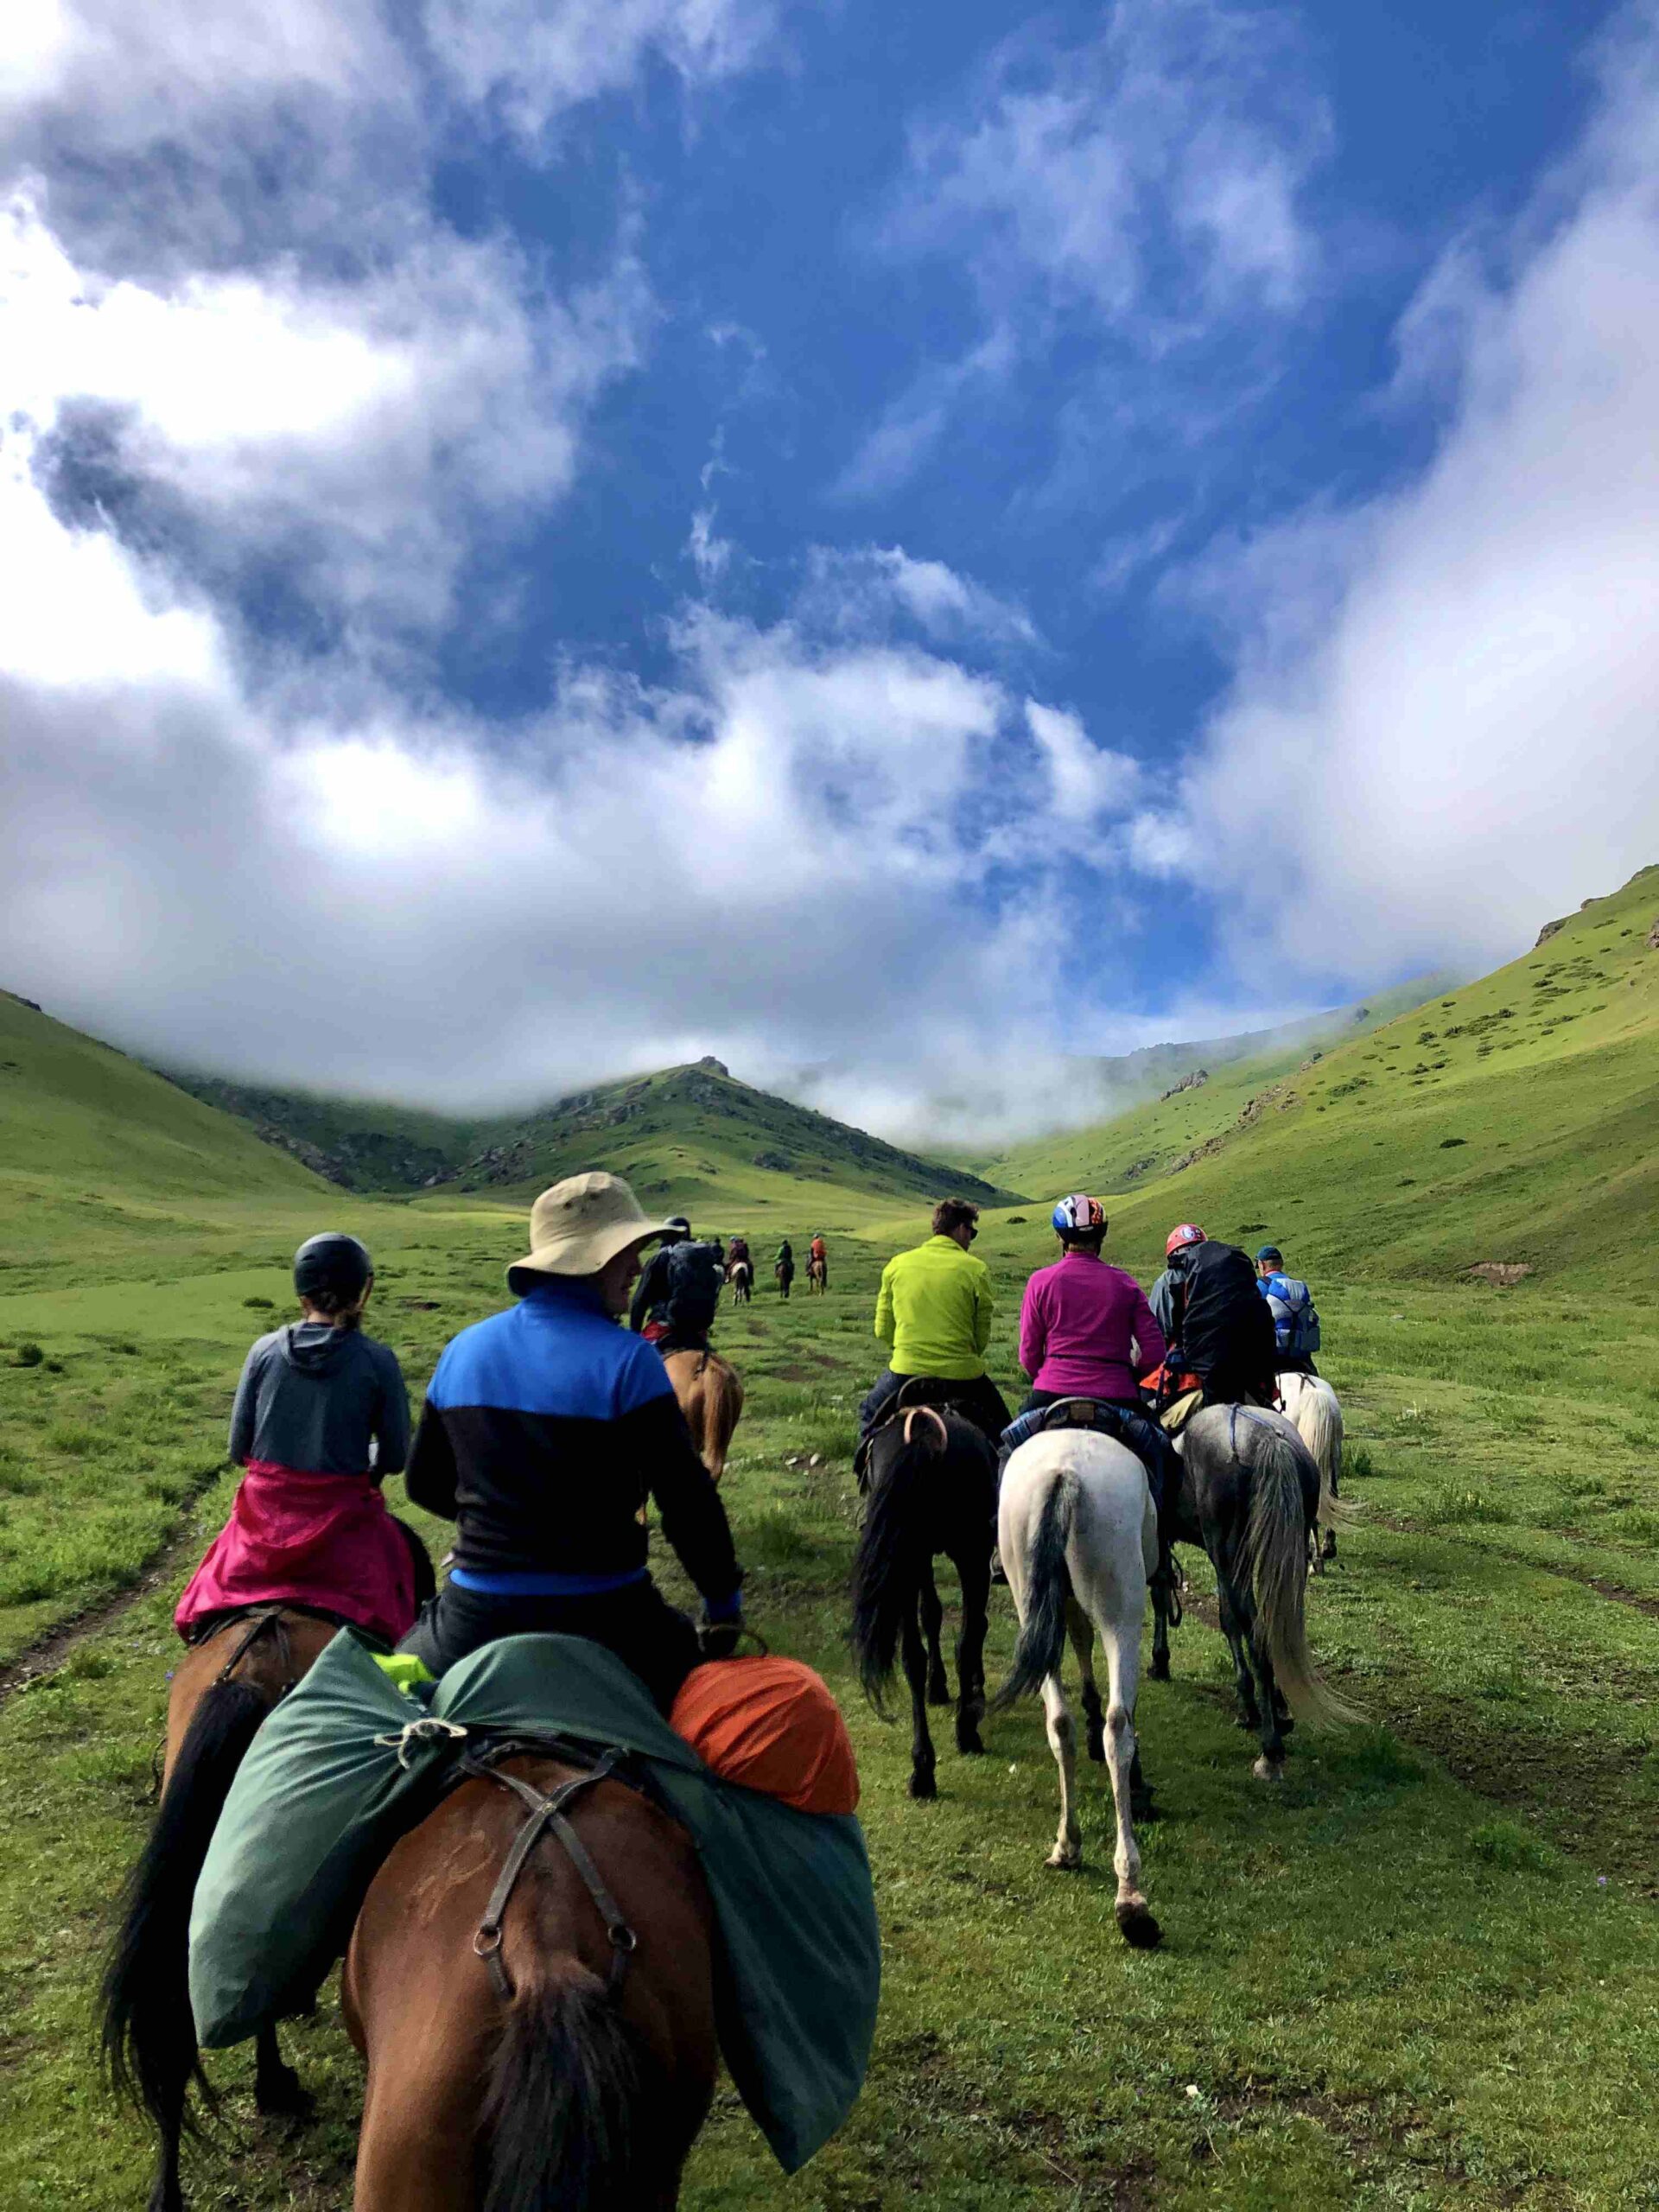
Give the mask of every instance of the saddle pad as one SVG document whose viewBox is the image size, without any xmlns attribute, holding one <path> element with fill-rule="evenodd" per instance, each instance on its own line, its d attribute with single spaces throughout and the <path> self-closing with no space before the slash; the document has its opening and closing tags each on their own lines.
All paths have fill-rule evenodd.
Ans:
<svg viewBox="0 0 1659 2212">
<path fill-rule="evenodd" d="M 873 2038 L 880 1982 L 880 1941 L 865 1841 L 855 1817 L 805 1813 L 714 1775 L 658 1713 L 632 1672 L 601 1645 L 563 1636 L 501 1638 L 449 1669 L 425 1701 L 401 1692 L 355 1632 L 344 1629 L 262 1726 L 232 1786 L 195 1891 L 190 1936 L 190 1996 L 200 2043 L 212 2048 L 238 2042 L 307 2002 L 344 1950 L 364 1894 L 391 1846 L 439 1802 L 469 1738 L 557 1734 L 588 1745 L 625 1749 L 656 1796 L 696 1843 L 715 1905 L 723 1959 L 716 1983 L 721 2049 L 734 2084 L 785 2172 L 798 2170 L 842 2123 L 860 2093 Z"/>
</svg>

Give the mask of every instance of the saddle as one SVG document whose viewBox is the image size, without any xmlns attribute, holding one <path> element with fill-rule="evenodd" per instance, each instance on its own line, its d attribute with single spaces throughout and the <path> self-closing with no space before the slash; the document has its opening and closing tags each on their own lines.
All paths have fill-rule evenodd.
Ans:
<svg viewBox="0 0 1659 2212">
<path fill-rule="evenodd" d="M 1150 1417 L 1120 1406 L 1084 1395 L 1057 1400 L 1052 1405 L 1020 1416 L 1002 1433 L 1001 1459 L 1035 1435 L 1059 1428 L 1082 1428 L 1108 1435 L 1135 1453 L 1145 1467 L 1154 1503 L 1162 1510 L 1168 1444 Z"/>
<path fill-rule="evenodd" d="M 941 1411 L 950 1411 L 957 1405 L 963 1386 L 943 1379 L 921 1376 L 908 1377 L 856 1446 L 854 1459 L 854 1471 L 860 1493 L 868 1490 L 868 1465 L 874 1442 L 901 1415 L 922 1407 L 932 1407 Z"/>
</svg>

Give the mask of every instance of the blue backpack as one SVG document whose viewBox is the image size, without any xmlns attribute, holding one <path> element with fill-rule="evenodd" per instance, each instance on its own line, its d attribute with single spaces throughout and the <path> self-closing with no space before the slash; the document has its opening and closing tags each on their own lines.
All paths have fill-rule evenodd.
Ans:
<svg viewBox="0 0 1659 2212">
<path fill-rule="evenodd" d="M 1262 1281 L 1261 1288 L 1274 1318 L 1276 1349 L 1281 1353 L 1310 1355 L 1320 1350 L 1320 1325 L 1307 1282 L 1277 1273 Z"/>
</svg>

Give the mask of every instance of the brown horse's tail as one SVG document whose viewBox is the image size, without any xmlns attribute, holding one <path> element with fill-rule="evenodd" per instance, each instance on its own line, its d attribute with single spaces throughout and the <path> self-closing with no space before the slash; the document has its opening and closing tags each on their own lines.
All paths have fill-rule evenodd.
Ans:
<svg viewBox="0 0 1659 2212">
<path fill-rule="evenodd" d="M 602 2212 L 665 2202 L 673 2175 L 663 2171 L 661 2145 L 671 2091 L 660 2063 L 597 1979 L 581 1967 L 561 1978 L 549 1971 L 521 1985 L 508 2006 L 491 2068 L 484 2113 L 487 2145 L 481 2212 Z"/>
<path fill-rule="evenodd" d="M 217 1681 L 204 1692 L 191 1719 L 148 1839 L 122 1895 L 123 1918 L 106 1963 L 100 1996 L 101 2039 L 106 2068 L 115 2093 L 146 2111 L 169 2148 L 192 2123 L 188 2100 L 193 2084 L 212 2101 L 200 2066 L 188 1995 L 188 1929 L 194 1890 L 232 1782 L 272 1702 L 270 1696 L 246 1681 Z"/>
<path fill-rule="evenodd" d="M 1250 1504 L 1243 1550 L 1254 1591 L 1257 1630 L 1288 1705 L 1299 1718 L 1331 1723 L 1350 1721 L 1359 1716 L 1322 1681 L 1306 1641 L 1305 1617 L 1307 1533 L 1302 1475 L 1306 1446 L 1266 1420 L 1249 1423 L 1253 1443 L 1240 1453 L 1251 1470 Z"/>
</svg>

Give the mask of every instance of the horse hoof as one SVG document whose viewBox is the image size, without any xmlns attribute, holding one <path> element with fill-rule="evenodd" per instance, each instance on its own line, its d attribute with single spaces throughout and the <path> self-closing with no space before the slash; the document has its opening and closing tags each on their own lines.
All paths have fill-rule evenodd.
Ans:
<svg viewBox="0 0 1659 2212">
<path fill-rule="evenodd" d="M 1148 1949 L 1157 1947 L 1161 1940 L 1161 1928 L 1143 1901 L 1119 1902 L 1115 1908 L 1117 1924 L 1126 1942 L 1133 1948 Z"/>
<path fill-rule="evenodd" d="M 936 1681 L 930 1681 L 926 1694 L 926 1701 L 930 1707 L 944 1707 L 952 1703 L 947 1682 L 941 1677 Z"/>
<path fill-rule="evenodd" d="M 913 1800 L 930 1801 L 935 1799 L 938 1794 L 936 1780 L 932 1773 L 912 1773 L 908 1785 L 909 1794 Z"/>
<path fill-rule="evenodd" d="M 1136 1826 L 1154 1823 L 1161 1818 L 1154 1795 L 1148 1788 L 1144 1796 L 1131 1793 L 1131 1819 Z"/>
<path fill-rule="evenodd" d="M 303 2120 L 310 2117 L 315 2108 L 315 2100 L 291 2069 L 284 2069 L 280 2075 L 256 2086 L 256 2109 L 264 2117 Z"/>
<path fill-rule="evenodd" d="M 1167 1681 L 1171 1679 L 1170 1662 L 1166 1655 L 1154 1654 L 1149 1670 L 1150 1679 L 1157 1681 Z"/>
<path fill-rule="evenodd" d="M 1045 1866 L 1048 1871 L 1080 1871 L 1084 1863 L 1080 1847 L 1064 1847 L 1057 1845 L 1046 1859 Z"/>
<path fill-rule="evenodd" d="M 1319 1550 L 1320 1561 L 1333 1560 L 1337 1556 L 1337 1540 L 1334 1531 L 1327 1530 L 1322 1534 Z"/>
<path fill-rule="evenodd" d="M 965 1757 L 982 1756 L 984 1752 L 984 1745 L 976 1732 L 964 1736 L 958 1736 L 957 1749 L 959 1754 Z"/>
<path fill-rule="evenodd" d="M 1274 1759 L 1264 1754 L 1256 1759 L 1252 1767 L 1252 1775 L 1258 1780 L 1269 1783 L 1281 1783 L 1284 1777 L 1284 1764 L 1282 1758 Z"/>
</svg>

